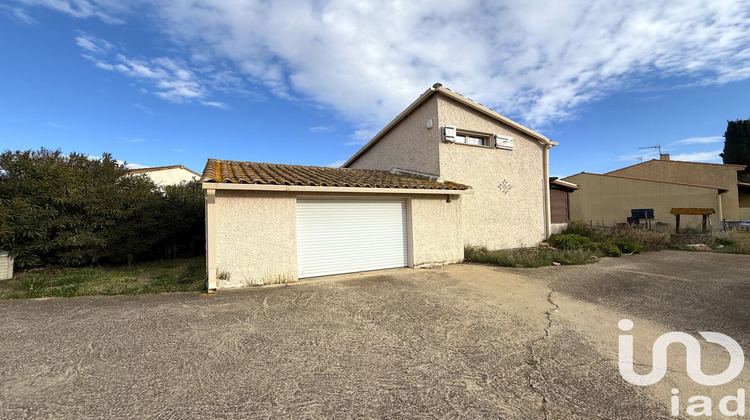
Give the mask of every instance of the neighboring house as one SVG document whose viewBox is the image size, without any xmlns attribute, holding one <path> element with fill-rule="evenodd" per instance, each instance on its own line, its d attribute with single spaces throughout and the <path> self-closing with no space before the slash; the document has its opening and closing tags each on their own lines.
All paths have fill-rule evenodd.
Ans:
<svg viewBox="0 0 750 420">
<path fill-rule="evenodd" d="M 549 149 L 556 144 L 544 136 L 450 90 L 436 84 L 425 92 L 343 165 L 344 167 L 420 174 L 438 179 L 446 179 L 472 186 L 474 194 L 462 198 L 462 238 L 465 245 L 485 246 L 491 249 L 499 249 L 534 246 L 546 238 L 551 232 L 548 174 Z"/>
<path fill-rule="evenodd" d="M 555 177 L 551 177 L 549 182 L 550 186 L 551 216 L 551 233 L 555 234 L 559 233 L 565 229 L 570 221 L 570 194 L 580 189 L 580 186 L 569 182 L 563 181 Z"/>
<path fill-rule="evenodd" d="M 550 231 L 547 172 L 549 148 L 557 143 L 437 84 L 421 96 L 340 168 L 272 164 L 209 159 L 201 179 L 206 195 L 207 272 L 209 289 L 295 281 L 299 278 L 398 267 L 422 267 L 463 261 L 464 245 L 479 245 L 495 248 L 534 246 L 546 238 Z"/>
<path fill-rule="evenodd" d="M 604 174 L 581 173 L 563 179 L 578 185 L 582 188 L 570 197 L 570 220 L 581 220 L 598 224 L 611 225 L 618 223 L 626 223 L 633 209 L 653 209 L 654 213 L 653 225 L 673 228 L 675 223 L 674 217 L 669 211 L 673 208 L 712 208 L 715 212 L 711 222 L 716 223 L 722 220 L 741 220 L 740 190 L 744 187 L 737 180 L 737 172 L 742 170 L 745 166 L 673 161 L 664 159 L 644 162 Z M 702 224 L 702 216 L 682 216 L 681 226 L 698 227 Z"/>
<path fill-rule="evenodd" d="M 669 182 L 714 186 L 725 189 L 726 193 L 722 194 L 721 210 L 723 219 L 734 221 L 740 220 L 740 206 L 739 193 L 740 187 L 737 173 L 745 169 L 745 165 L 716 164 L 710 163 L 675 161 L 669 160 L 668 155 L 662 155 L 667 157 L 660 160 L 651 160 L 606 173 L 609 175 L 613 175 Z M 720 209 L 715 208 L 718 214 Z"/>
<path fill-rule="evenodd" d="M 196 181 L 200 178 L 200 174 L 181 165 L 173 165 L 171 166 L 152 167 L 133 169 L 129 170 L 129 174 L 146 174 L 157 186 L 175 185 L 184 182 Z"/>
</svg>

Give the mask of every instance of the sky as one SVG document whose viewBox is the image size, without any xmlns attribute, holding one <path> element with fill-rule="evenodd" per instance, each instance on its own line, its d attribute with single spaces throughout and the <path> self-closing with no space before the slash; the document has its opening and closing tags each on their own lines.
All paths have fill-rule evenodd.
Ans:
<svg viewBox="0 0 750 420">
<path fill-rule="evenodd" d="M 673 159 L 719 163 L 727 121 L 750 117 L 750 2 L 714 0 L 542 1 L 376 1 L 86 0 L 0 0 L 0 149 L 18 150 L 46 148 L 98 156 L 105 152 L 135 167 L 181 164 L 200 172 L 208 158 L 325 166 L 339 166 L 436 81 L 560 143 L 551 151 L 551 176 L 567 176 L 584 171 L 601 173 L 657 157 L 657 145 Z"/>
</svg>

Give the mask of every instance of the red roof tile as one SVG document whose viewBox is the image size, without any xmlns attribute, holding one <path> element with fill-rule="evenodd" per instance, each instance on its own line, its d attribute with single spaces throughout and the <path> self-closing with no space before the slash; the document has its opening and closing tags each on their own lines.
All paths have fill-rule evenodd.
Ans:
<svg viewBox="0 0 750 420">
<path fill-rule="evenodd" d="M 276 164 L 209 159 L 206 165 L 200 182 L 279 185 L 346 187 L 381 188 L 424 189 L 451 190 L 466 190 L 472 187 L 448 181 L 441 182 L 425 179 L 394 174 L 390 172 L 373 170 Z"/>
</svg>

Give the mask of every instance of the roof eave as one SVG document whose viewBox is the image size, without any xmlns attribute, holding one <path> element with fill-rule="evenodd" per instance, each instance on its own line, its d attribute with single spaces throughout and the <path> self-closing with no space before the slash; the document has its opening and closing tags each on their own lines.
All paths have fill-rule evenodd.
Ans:
<svg viewBox="0 0 750 420">
<path fill-rule="evenodd" d="M 285 192 L 332 193 L 394 194 L 414 194 L 449 195 L 472 194 L 475 192 L 471 188 L 462 190 L 444 189 L 412 188 L 384 188 L 362 187 L 342 187 L 287 185 L 263 184 L 231 183 L 203 182 L 202 187 L 206 190 L 217 190 L 221 189 L 228 190 L 268 191 Z"/>
</svg>

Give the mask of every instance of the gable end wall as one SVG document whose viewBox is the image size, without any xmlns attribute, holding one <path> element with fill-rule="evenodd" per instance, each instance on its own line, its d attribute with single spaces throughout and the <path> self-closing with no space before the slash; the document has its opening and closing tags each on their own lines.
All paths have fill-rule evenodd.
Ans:
<svg viewBox="0 0 750 420">
<path fill-rule="evenodd" d="M 466 130 L 489 134 L 501 134 L 513 136 L 515 143 L 514 150 L 508 150 L 439 142 L 440 174 L 442 178 L 472 186 L 475 194 L 462 196 L 464 241 L 466 245 L 485 246 L 491 249 L 502 249 L 534 246 L 545 239 L 545 193 L 547 182 L 544 178 L 544 147 L 534 138 L 447 97 L 438 96 L 439 126 L 454 125 L 460 130 Z M 512 186 L 506 194 L 499 186 L 505 181 Z"/>
<path fill-rule="evenodd" d="M 428 174 L 439 175 L 438 148 L 441 136 L 438 120 L 436 95 L 433 95 L 408 115 L 394 127 L 369 149 L 348 166 L 351 168 L 389 171 L 395 167 Z M 426 124 L 430 118 L 433 122 L 433 128 L 427 129 Z"/>
</svg>

